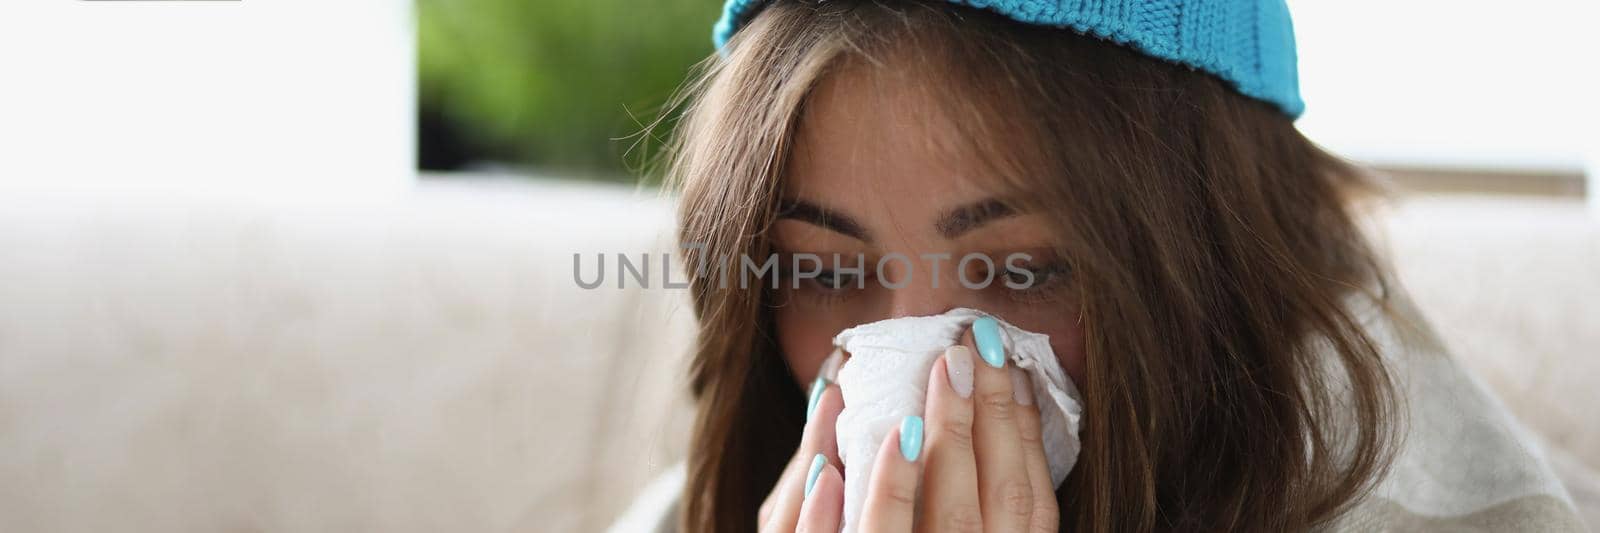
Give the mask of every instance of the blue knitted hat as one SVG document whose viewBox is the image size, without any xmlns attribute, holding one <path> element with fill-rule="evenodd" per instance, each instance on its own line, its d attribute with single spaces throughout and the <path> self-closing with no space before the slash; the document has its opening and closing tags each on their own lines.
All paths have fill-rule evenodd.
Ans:
<svg viewBox="0 0 1600 533">
<path fill-rule="evenodd" d="M 1132 48 L 1147 55 L 1199 69 L 1222 78 L 1243 94 L 1272 104 L 1292 118 L 1298 118 L 1305 108 L 1298 89 L 1296 49 L 1291 20 L 1284 0 L 946 0 L 955 3 L 988 9 L 1020 22 L 1074 30 Z M 713 42 L 718 50 L 767 2 L 763 0 L 727 0 L 720 19 L 713 28 Z"/>
</svg>

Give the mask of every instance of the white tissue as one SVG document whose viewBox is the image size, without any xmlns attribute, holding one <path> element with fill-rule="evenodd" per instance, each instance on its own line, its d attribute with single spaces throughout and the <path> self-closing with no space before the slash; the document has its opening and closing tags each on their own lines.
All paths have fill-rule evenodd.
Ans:
<svg viewBox="0 0 1600 533">
<path fill-rule="evenodd" d="M 850 359 L 838 368 L 836 380 L 846 404 L 836 423 L 838 447 L 845 474 L 844 532 L 854 531 L 865 497 L 871 470 L 879 449 L 887 435 L 908 415 L 922 416 L 932 365 L 947 347 L 957 344 L 972 321 L 987 314 L 970 308 L 958 308 L 941 315 L 890 319 L 849 328 L 835 337 L 834 344 L 850 354 Z M 1082 411 L 1080 394 L 1062 369 L 1045 335 L 1029 332 L 997 319 L 1009 362 L 1025 371 L 1031 379 L 1036 405 L 1040 407 L 1042 436 L 1053 484 L 1058 487 L 1076 462 L 1080 446 L 1078 431 Z M 986 364 L 974 354 L 977 365 Z"/>
</svg>

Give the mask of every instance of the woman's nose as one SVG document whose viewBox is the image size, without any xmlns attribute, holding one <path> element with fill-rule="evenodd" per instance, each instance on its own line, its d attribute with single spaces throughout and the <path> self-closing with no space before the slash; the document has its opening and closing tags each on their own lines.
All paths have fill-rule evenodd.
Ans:
<svg viewBox="0 0 1600 533">
<path fill-rule="evenodd" d="M 934 287 L 931 281 L 918 280 L 903 287 L 888 289 L 890 306 L 888 319 L 911 316 L 923 316 L 941 314 L 954 308 L 973 306 L 969 301 L 971 292 L 959 286 L 953 286 L 945 280 L 940 280 L 939 287 Z"/>
</svg>

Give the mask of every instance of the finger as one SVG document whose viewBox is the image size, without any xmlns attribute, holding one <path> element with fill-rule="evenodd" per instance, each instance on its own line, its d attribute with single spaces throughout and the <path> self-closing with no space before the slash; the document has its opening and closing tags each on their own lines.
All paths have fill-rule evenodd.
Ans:
<svg viewBox="0 0 1600 533">
<path fill-rule="evenodd" d="M 843 477 L 833 463 L 825 462 L 822 468 L 803 497 L 798 523 L 795 529 L 796 533 L 835 533 L 839 532 L 843 502 Z"/>
<path fill-rule="evenodd" d="M 868 483 L 868 491 L 858 530 L 873 533 L 904 533 L 912 530 L 918 484 L 918 460 L 922 455 L 924 423 L 921 416 L 907 416 L 897 430 L 892 430 L 881 446 Z"/>
<path fill-rule="evenodd" d="M 846 356 L 841 349 L 836 348 L 824 361 L 818 371 L 818 377 L 814 381 L 809 393 L 807 413 L 809 421 L 811 411 L 819 402 L 819 384 L 824 387 L 836 379 L 838 368 Z M 793 486 L 795 477 L 804 475 L 812 456 L 802 447 L 797 447 L 795 452 L 786 463 L 778 481 L 773 487 Z M 770 516 L 780 491 L 773 491 L 768 494 L 758 509 L 758 524 L 765 524 Z"/>
<path fill-rule="evenodd" d="M 798 447 L 796 454 L 792 456 L 786 465 L 772 491 L 768 493 L 758 510 L 757 524 L 765 525 L 771 516 L 772 509 L 783 492 L 782 488 L 791 485 L 794 472 L 797 468 L 799 453 Z"/>
<path fill-rule="evenodd" d="M 1017 420 L 1020 409 L 1016 402 L 998 321 L 991 317 L 982 317 L 975 321 L 969 333 L 983 361 L 974 372 L 974 401 L 973 438 L 978 475 L 979 502 L 985 531 L 1020 531 L 1028 525 L 1033 506 L 1032 489 L 1028 477 Z"/>
<path fill-rule="evenodd" d="M 1042 428 L 1039 407 L 1036 403 L 1031 380 L 1026 372 L 1014 365 L 1009 367 L 1019 412 L 1017 417 L 1019 438 L 1022 445 L 1027 474 L 1033 497 L 1028 531 L 1057 531 L 1059 516 L 1058 504 L 1055 497 L 1054 481 L 1050 472 L 1042 440 Z"/>
<path fill-rule="evenodd" d="M 977 487 L 978 476 L 973 449 L 973 425 L 974 410 L 971 398 L 973 390 L 974 357 L 971 349 L 965 346 L 953 346 L 935 363 L 929 377 L 926 420 L 922 493 L 922 529 L 928 531 L 939 532 L 956 531 L 965 532 L 981 530 L 982 522 Z"/>
<path fill-rule="evenodd" d="M 774 508 L 782 497 L 792 491 L 785 489 L 796 485 L 795 477 L 804 475 L 810 456 L 806 455 L 807 451 L 804 446 L 797 446 L 795 452 L 787 462 L 772 490 L 767 495 L 758 510 L 758 524 L 763 525 L 767 524 Z"/>
<path fill-rule="evenodd" d="M 770 495 L 771 507 L 767 516 L 761 520 L 762 531 L 776 531 L 789 532 L 794 529 L 803 502 L 807 471 L 813 458 L 819 454 L 825 456 L 828 461 L 838 465 L 835 426 L 839 414 L 843 407 L 843 401 L 837 386 L 829 384 L 824 379 L 819 391 L 814 394 L 814 406 L 810 411 L 797 453 L 803 459 L 790 474 L 783 477 Z"/>
</svg>

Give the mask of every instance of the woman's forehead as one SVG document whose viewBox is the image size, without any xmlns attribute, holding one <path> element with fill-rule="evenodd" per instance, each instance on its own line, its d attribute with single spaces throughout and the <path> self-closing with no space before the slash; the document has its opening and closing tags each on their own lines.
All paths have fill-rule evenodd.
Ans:
<svg viewBox="0 0 1600 533">
<path fill-rule="evenodd" d="M 799 197 L 835 199 L 848 204 L 939 198 L 957 201 L 993 195 L 992 188 L 1000 182 L 974 149 L 984 143 L 969 142 L 953 120 L 950 105 L 962 105 L 948 89 L 942 96 L 925 75 L 886 63 L 852 62 L 821 79 L 809 97 L 801 117 L 785 177 L 786 194 Z"/>
</svg>

